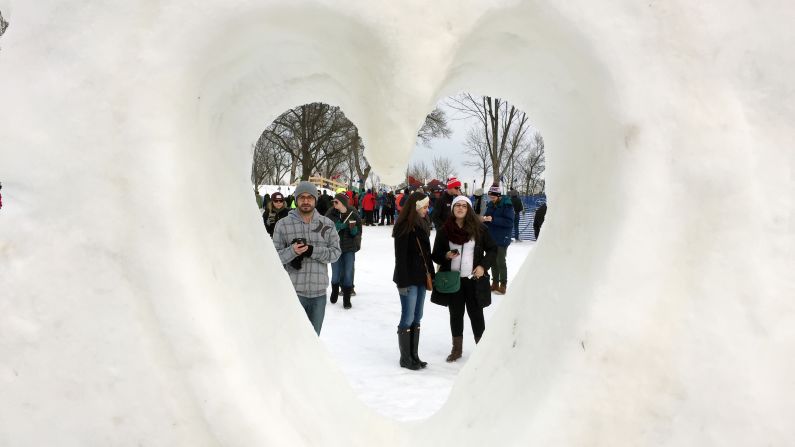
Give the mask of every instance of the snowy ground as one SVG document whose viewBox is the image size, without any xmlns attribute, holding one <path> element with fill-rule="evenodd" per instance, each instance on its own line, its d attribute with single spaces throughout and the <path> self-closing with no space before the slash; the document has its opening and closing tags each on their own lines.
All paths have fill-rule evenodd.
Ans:
<svg viewBox="0 0 795 447">
<path fill-rule="evenodd" d="M 381 414 L 400 420 L 413 420 L 426 418 L 438 410 L 446 400 L 458 371 L 465 365 L 475 346 L 468 320 L 465 315 L 464 351 L 463 358 L 454 363 L 445 363 L 445 357 L 450 353 L 451 341 L 447 308 L 432 304 L 429 293 L 426 298 L 419 355 L 429 366 L 424 370 L 412 371 L 399 367 L 396 329 L 400 314 L 399 298 L 392 279 L 394 260 L 390 226 L 364 228 L 362 248 L 357 254 L 355 281 L 357 295 L 352 298 L 353 309 L 347 310 L 342 309 L 342 298 L 335 305 L 327 304 L 321 339 L 331 354 L 338 362 L 359 397 L 368 405 Z M 509 278 L 514 276 L 532 248 L 534 242 L 521 242 L 510 245 L 507 259 Z M 489 327 L 488 320 L 505 297 L 493 293 L 493 304 L 485 309 L 486 331 Z"/>
</svg>

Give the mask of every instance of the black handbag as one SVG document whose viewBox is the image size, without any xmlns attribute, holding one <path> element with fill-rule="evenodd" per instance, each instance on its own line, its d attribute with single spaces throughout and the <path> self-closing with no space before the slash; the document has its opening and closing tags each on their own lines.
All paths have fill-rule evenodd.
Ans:
<svg viewBox="0 0 795 447">
<path fill-rule="evenodd" d="M 483 308 L 487 307 L 492 303 L 491 294 L 490 276 L 486 272 L 483 276 L 478 279 L 472 278 L 475 283 L 475 297 L 478 304 Z"/>
</svg>

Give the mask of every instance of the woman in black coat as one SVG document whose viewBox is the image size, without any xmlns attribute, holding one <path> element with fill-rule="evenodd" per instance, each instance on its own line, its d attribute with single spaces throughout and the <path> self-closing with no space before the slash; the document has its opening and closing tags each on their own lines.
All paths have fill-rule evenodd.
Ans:
<svg viewBox="0 0 795 447">
<path fill-rule="evenodd" d="M 443 226 L 437 231 L 432 254 L 433 261 L 440 265 L 440 271 L 460 271 L 460 288 L 458 292 L 443 295 L 435 290 L 430 301 L 448 307 L 453 345 L 446 362 L 453 362 L 462 356 L 464 313 L 468 313 L 475 341 L 478 343 L 485 329 L 483 308 L 490 304 L 490 295 L 477 297 L 475 291 L 476 281 L 489 281 L 485 278 L 481 279 L 496 260 L 497 252 L 497 245 L 486 227 L 474 212 L 470 200 L 464 196 L 458 196 L 453 201 L 451 214 Z"/>
<path fill-rule="evenodd" d="M 284 198 L 281 192 L 274 192 L 263 213 L 263 219 L 268 233 L 272 238 L 274 232 L 276 223 L 283 218 L 287 216 L 290 210 L 286 203 Z"/>
<path fill-rule="evenodd" d="M 420 321 L 422 317 L 426 290 L 426 273 L 433 275 L 433 265 L 431 261 L 431 250 L 429 236 L 430 229 L 425 218 L 428 213 L 429 199 L 423 192 L 413 192 L 400 212 L 393 230 L 395 261 L 393 280 L 398 288 L 401 304 L 401 316 L 397 331 L 400 351 L 400 366 L 408 369 L 415 370 L 426 367 L 427 363 L 420 360 L 418 356 L 418 347 L 420 331 Z"/>
</svg>

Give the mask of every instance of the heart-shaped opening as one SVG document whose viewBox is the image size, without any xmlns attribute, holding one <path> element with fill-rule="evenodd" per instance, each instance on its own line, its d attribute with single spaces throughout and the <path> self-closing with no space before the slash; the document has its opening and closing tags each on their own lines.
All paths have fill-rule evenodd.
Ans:
<svg viewBox="0 0 795 447">
<path fill-rule="evenodd" d="M 197 123 L 208 130 L 198 174 L 215 177 L 214 198 L 241 201 L 226 211 L 237 218 L 219 228 L 247 226 L 246 239 L 233 246 L 212 244 L 198 254 L 201 276 L 214 279 L 217 269 L 224 281 L 204 281 L 200 286 L 205 305 L 194 327 L 179 327 L 215 355 L 208 368 L 196 374 L 202 381 L 195 389 L 259 421 L 264 413 L 303 434 L 307 416 L 326 425 L 311 437 L 313 444 L 323 444 L 322 434 L 377 426 L 357 440 L 401 433 L 397 442 L 413 442 L 429 431 L 412 431 L 382 420 L 347 388 L 344 378 L 306 323 L 306 315 L 296 308 L 289 279 L 275 275 L 283 269 L 263 234 L 250 198 L 250 147 L 270 120 L 294 105 L 318 101 L 339 105 L 356 125 L 367 146 L 364 154 L 386 182 L 401 182 L 422 120 L 440 98 L 465 90 L 512 99 L 537 120 L 547 142 L 556 149 L 550 157 L 548 192 L 555 205 L 547 223 L 566 222 L 548 229 L 513 284 L 521 299 L 505 300 L 493 317 L 482 342 L 484 348 L 468 359 L 442 408 L 424 423 L 435 439 L 444 439 L 459 427 L 470 426 L 479 434 L 516 426 L 516 420 L 496 418 L 472 421 L 472 414 L 499 415 L 507 402 L 514 408 L 536 412 L 552 389 L 549 385 L 565 375 L 558 366 L 569 346 L 581 346 L 577 322 L 591 307 L 588 302 L 601 272 L 592 259 L 607 252 L 615 230 L 594 238 L 592 230 L 607 221 L 604 204 L 592 201 L 593 191 L 617 193 L 616 160 L 625 138 L 615 107 L 619 102 L 610 78 L 573 26 L 554 15 L 525 4 L 515 11 L 503 10 L 484 16 L 468 34 L 456 37 L 454 46 L 432 47 L 442 64 L 430 64 L 411 47 L 392 58 L 387 48 L 392 42 L 379 39 L 357 19 L 324 13 L 252 17 L 235 26 L 233 35 L 223 35 L 199 59 L 199 96 L 184 95 L 186 102 L 200 96 Z M 226 354 L 234 336 L 263 343 L 239 346 L 243 355 Z M 189 240 L 226 241 L 228 231 L 207 239 L 207 230 Z M 224 340 L 207 328 L 240 328 Z M 212 426 L 222 428 L 227 438 L 239 433 L 221 420 Z M 183 136 L 197 125 L 187 116 Z M 249 262 L 230 264 L 223 260 L 243 256 Z M 266 439 L 266 430 L 254 430 L 251 438 Z M 230 295 L 241 297 L 230 302 L 209 297 Z M 398 349 L 394 340 L 392 351 L 378 350 L 391 357 Z M 312 22 L 298 29 L 283 24 Z M 280 396 L 279 405 L 272 405 L 271 394 Z M 371 62 L 386 60 L 405 65 Z M 228 169 L 215 169 L 224 162 Z"/>
<path fill-rule="evenodd" d="M 528 115 L 500 98 L 461 94 L 442 100 L 426 118 L 417 135 L 418 141 L 403 182 L 385 185 L 364 156 L 365 145 L 356 128 L 339 107 L 317 102 L 294 107 L 279 115 L 264 131 L 254 145 L 251 177 L 263 222 L 278 251 L 286 247 L 295 234 L 284 239 L 285 223 L 278 223 L 297 207 L 296 184 L 305 179 L 314 184 L 320 193 L 314 210 L 336 223 L 342 253 L 336 261 L 322 266 L 328 274 L 326 295 L 312 301 L 324 300 L 320 340 L 335 359 L 362 401 L 380 413 L 401 420 L 421 419 L 435 413 L 447 399 L 456 375 L 467 362 L 506 293 L 509 284 L 529 254 L 536 239 L 533 224 L 536 209 L 544 201 L 544 141 L 537 129 L 533 128 Z M 455 195 L 468 196 L 473 220 L 486 223 L 493 248 L 482 252 L 491 268 L 484 271 L 492 277 L 492 292 L 478 304 L 473 291 L 468 294 L 444 294 L 438 289 L 422 298 L 421 331 L 414 328 L 409 337 L 418 344 L 417 352 L 428 365 L 420 371 L 402 363 L 400 336 L 395 336 L 395 327 L 408 317 L 402 310 L 400 293 L 393 280 L 396 261 L 393 232 L 400 210 L 413 191 L 422 191 L 429 199 L 429 241 L 436 252 L 437 234 L 447 219 L 457 222 L 449 204 Z M 292 269 L 289 263 L 284 265 L 296 290 L 301 290 L 312 277 Z M 474 246 L 457 260 L 451 260 L 451 268 L 459 269 L 471 262 Z M 306 325 L 310 327 L 314 310 L 308 310 Z M 344 221 L 354 223 L 349 229 Z M 464 225 L 463 213 L 458 221 Z"/>
</svg>

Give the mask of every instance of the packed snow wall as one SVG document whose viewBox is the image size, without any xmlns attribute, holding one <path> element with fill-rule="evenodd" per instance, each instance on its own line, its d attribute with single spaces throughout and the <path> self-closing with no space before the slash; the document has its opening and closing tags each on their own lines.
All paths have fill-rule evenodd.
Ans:
<svg viewBox="0 0 795 447">
<path fill-rule="evenodd" d="M 795 443 L 795 372 L 793 192 L 793 103 L 795 6 L 790 2 L 666 2 L 436 1 L 307 1 L 89 2 L 0 0 L 0 10 L 10 25 L 0 40 L 0 181 L 4 184 L 0 231 L 0 445 L 164 445 L 274 446 L 397 445 L 789 445 Z M 543 236 L 455 386 L 447 405 L 428 421 L 408 424 L 382 419 L 359 402 L 310 329 L 272 247 L 264 238 L 249 184 L 250 145 L 269 122 L 288 107 L 317 100 L 340 105 L 365 138 L 368 160 L 386 180 L 400 177 L 423 119 L 439 98 L 462 91 L 503 97 L 528 112 L 547 142 L 549 210 Z"/>
</svg>

